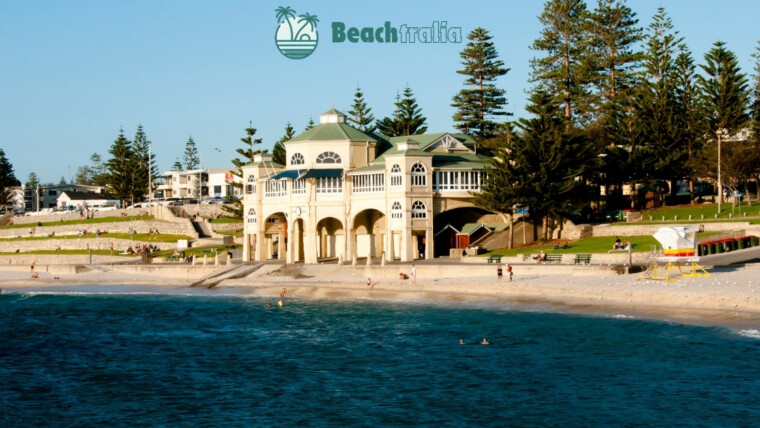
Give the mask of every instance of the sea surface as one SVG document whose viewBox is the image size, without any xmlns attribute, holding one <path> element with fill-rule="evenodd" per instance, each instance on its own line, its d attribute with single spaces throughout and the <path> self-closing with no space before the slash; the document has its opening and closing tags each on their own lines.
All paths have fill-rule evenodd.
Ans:
<svg viewBox="0 0 760 428">
<path fill-rule="evenodd" d="M 17 292 L 0 295 L 0 423 L 1 427 L 134 425 L 191 426 L 617 426 L 760 426 L 760 334 L 757 330 L 691 326 L 614 316 L 580 316 L 486 303 L 441 303 L 363 300 L 330 301 L 287 299 L 284 308 L 266 307 L 267 299 L 228 295 L 183 295 Z M 486 336 L 492 345 L 477 344 Z"/>
</svg>

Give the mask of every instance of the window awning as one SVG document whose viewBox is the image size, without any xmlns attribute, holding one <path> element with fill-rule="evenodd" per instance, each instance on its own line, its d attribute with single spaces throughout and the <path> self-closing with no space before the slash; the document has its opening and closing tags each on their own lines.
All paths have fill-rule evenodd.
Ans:
<svg viewBox="0 0 760 428">
<path fill-rule="evenodd" d="M 294 179 L 298 177 L 303 171 L 304 170 L 286 170 L 277 174 L 270 178 L 268 179 L 273 180 L 285 179 L 289 178 Z"/>
<path fill-rule="evenodd" d="M 329 178 L 342 177 L 343 171 L 342 169 L 311 169 L 306 172 L 307 173 L 301 177 L 304 178 Z"/>
</svg>

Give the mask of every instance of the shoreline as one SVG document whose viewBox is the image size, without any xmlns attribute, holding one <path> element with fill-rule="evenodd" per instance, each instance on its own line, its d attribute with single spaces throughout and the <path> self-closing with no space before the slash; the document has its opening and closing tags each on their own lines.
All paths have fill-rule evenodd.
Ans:
<svg viewBox="0 0 760 428">
<path fill-rule="evenodd" d="M 180 294 L 217 295 L 231 292 L 235 295 L 276 298 L 283 287 L 287 288 L 287 298 L 340 300 L 419 301 L 458 303 L 486 302 L 495 307 L 504 303 L 509 310 L 531 310 L 593 316 L 619 316 L 703 326 L 721 326 L 760 329 L 760 265 L 713 269 L 709 278 L 682 278 L 674 282 L 636 280 L 637 274 L 609 275 L 571 275 L 550 272 L 520 276 L 518 266 L 514 282 L 497 282 L 495 276 L 429 278 L 424 275 L 435 271 L 434 265 L 418 265 L 418 281 L 381 278 L 373 281 L 371 293 L 366 284 L 366 270 L 360 267 L 329 265 L 304 265 L 297 267 L 291 265 L 269 264 L 245 278 L 226 279 L 213 289 L 187 286 L 192 280 L 190 273 L 185 277 L 167 276 L 115 270 L 65 274 L 43 273 L 36 279 L 28 279 L 28 271 L 0 269 L 3 290 L 12 293 L 25 292 L 95 292 L 99 289 L 114 294 L 131 294 L 148 290 L 156 294 Z M 373 273 L 384 272 L 388 274 L 398 271 L 399 264 L 379 269 L 375 267 Z M 195 278 L 205 275 L 209 269 L 198 271 Z"/>
</svg>

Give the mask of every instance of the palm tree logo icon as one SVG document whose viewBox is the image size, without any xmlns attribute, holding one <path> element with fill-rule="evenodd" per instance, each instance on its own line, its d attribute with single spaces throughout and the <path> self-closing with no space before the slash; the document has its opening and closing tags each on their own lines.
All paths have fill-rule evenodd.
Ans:
<svg viewBox="0 0 760 428">
<path fill-rule="evenodd" d="M 279 25 L 275 34 L 275 38 L 276 44 L 280 52 L 285 56 L 292 59 L 302 59 L 308 57 L 316 48 L 318 40 L 318 35 L 316 28 L 319 21 L 316 15 L 310 15 L 309 12 L 296 17 L 296 11 L 288 7 L 280 7 L 275 10 L 277 20 Z"/>
</svg>

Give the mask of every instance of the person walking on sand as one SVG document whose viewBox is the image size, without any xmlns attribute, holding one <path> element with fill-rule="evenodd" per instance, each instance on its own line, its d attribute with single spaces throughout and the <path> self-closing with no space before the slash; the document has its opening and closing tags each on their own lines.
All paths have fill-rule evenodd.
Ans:
<svg viewBox="0 0 760 428">
<path fill-rule="evenodd" d="M 30 272 L 33 272 L 35 268 L 36 262 L 37 261 L 33 261 L 30 266 Z"/>
<path fill-rule="evenodd" d="M 280 293 L 280 300 L 283 300 L 285 298 L 286 294 L 286 288 L 283 288 L 281 292 Z"/>
<path fill-rule="evenodd" d="M 512 266 L 509 263 L 507 266 L 507 272 L 509 277 L 509 281 L 512 282 L 513 272 Z"/>
<path fill-rule="evenodd" d="M 412 267 L 411 272 L 412 283 L 416 283 L 416 267 L 413 263 Z"/>
<path fill-rule="evenodd" d="M 497 268 L 497 278 L 498 282 L 501 282 L 503 275 L 503 270 L 502 265 L 499 265 Z"/>
</svg>

